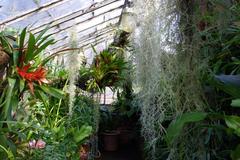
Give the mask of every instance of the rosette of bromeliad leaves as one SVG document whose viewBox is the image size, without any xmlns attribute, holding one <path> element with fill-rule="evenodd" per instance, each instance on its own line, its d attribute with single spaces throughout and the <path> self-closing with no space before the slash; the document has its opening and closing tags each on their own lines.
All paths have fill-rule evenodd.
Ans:
<svg viewBox="0 0 240 160">
<path fill-rule="evenodd" d="M 104 91 L 106 87 L 110 87 L 112 89 L 122 86 L 121 83 L 125 81 L 126 76 L 126 72 L 128 68 L 128 62 L 125 60 L 124 55 L 124 51 L 122 48 L 114 47 L 110 47 L 98 53 L 97 52 L 94 47 L 92 47 L 94 52 L 95 52 L 95 56 L 91 65 L 90 68 L 82 68 L 80 71 L 80 78 L 82 78 L 78 81 L 81 83 L 85 81 L 86 83 L 84 84 L 86 89 L 92 91 L 97 92 L 101 91 L 100 92 Z"/>
<path fill-rule="evenodd" d="M 0 54 L 5 56 L 0 56 L 0 59 L 5 57 L 4 65 L 0 64 L 1 68 L 0 81 L 0 114 L 1 120 L 12 120 L 12 115 L 10 114 L 17 109 L 19 103 L 23 97 L 23 92 L 30 92 L 34 96 L 42 100 L 47 97 L 46 93 L 57 98 L 61 98 L 64 94 L 63 92 L 57 89 L 53 88 L 48 85 L 46 63 L 54 56 L 49 56 L 43 59 L 43 51 L 50 45 L 55 43 L 53 39 L 49 39 L 50 35 L 45 36 L 46 29 L 44 30 L 36 36 L 31 33 L 27 32 L 27 28 L 24 28 L 20 34 L 17 37 L 6 35 L 5 31 L 0 33 Z"/>
</svg>

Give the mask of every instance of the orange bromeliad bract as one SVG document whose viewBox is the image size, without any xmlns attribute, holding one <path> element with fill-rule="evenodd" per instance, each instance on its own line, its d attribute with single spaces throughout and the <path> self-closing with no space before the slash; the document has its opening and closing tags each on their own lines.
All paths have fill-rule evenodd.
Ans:
<svg viewBox="0 0 240 160">
<path fill-rule="evenodd" d="M 38 82 L 40 86 L 43 83 L 48 83 L 48 80 L 46 78 L 46 70 L 42 67 L 41 66 L 34 71 L 30 72 L 28 72 L 28 71 L 31 66 L 29 63 L 28 65 L 24 66 L 21 68 L 17 67 L 17 71 L 20 76 L 28 82 L 28 85 L 32 94 L 34 94 L 33 82 Z"/>
</svg>

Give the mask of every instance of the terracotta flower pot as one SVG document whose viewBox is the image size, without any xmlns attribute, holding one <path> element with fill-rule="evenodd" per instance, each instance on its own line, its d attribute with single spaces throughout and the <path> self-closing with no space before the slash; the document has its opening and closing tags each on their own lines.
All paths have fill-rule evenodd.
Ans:
<svg viewBox="0 0 240 160">
<path fill-rule="evenodd" d="M 118 140 L 119 138 L 119 131 L 106 131 L 108 132 L 104 132 L 103 135 L 104 150 L 107 151 L 114 151 L 118 150 L 119 144 Z"/>
</svg>

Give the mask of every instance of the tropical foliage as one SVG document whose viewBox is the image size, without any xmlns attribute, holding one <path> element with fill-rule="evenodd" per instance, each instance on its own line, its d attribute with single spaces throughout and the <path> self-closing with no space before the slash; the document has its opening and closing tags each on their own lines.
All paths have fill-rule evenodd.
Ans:
<svg viewBox="0 0 240 160">
<path fill-rule="evenodd" d="M 140 22 L 131 43 L 129 41 L 129 32 L 117 32 L 114 42 L 106 49 L 99 52 L 92 45 L 92 51 L 95 55 L 91 64 L 86 65 L 87 61 L 82 61 L 81 68 L 76 56 L 77 52 L 70 52 L 68 59 L 70 65 L 55 64 L 53 60 L 59 53 L 48 55 L 47 48 L 56 43 L 48 34 L 48 28 L 37 34 L 33 34 L 25 27 L 20 33 L 13 31 L 9 32 L 5 31 L 0 31 L 0 159 L 19 160 L 23 159 L 38 160 L 67 159 L 76 160 L 80 158 L 82 154 L 90 159 L 98 152 L 98 133 L 107 130 L 125 129 L 134 130 L 139 120 L 141 124 L 141 131 L 145 144 L 145 160 L 167 159 L 180 160 L 207 159 L 205 160 L 225 159 L 240 160 L 240 53 L 240 4 L 238 0 L 175 0 L 171 1 L 163 0 L 137 0 L 134 5 L 136 13 L 136 19 Z M 117 100 L 110 106 L 100 106 L 95 100 L 98 95 L 105 92 L 107 86 L 117 93 Z M 74 32 L 69 38 L 72 39 L 69 50 L 79 51 Z M 127 56 L 128 51 L 132 56 Z"/>
<path fill-rule="evenodd" d="M 1 78 L 0 85 L 1 89 L 0 108 L 1 113 L 0 130 L 1 147 L 0 152 L 1 159 L 64 159 L 69 158 L 74 159 L 79 159 L 79 148 L 86 138 L 89 137 L 92 132 L 92 126 L 85 124 L 85 121 L 78 122 L 79 113 L 76 111 L 75 115 L 69 118 L 66 111 L 68 103 L 67 95 L 63 90 L 67 84 L 67 82 L 63 85 L 58 85 L 49 79 L 55 74 L 51 71 L 48 71 L 49 67 L 48 63 L 55 56 L 53 55 L 46 57 L 45 50 L 48 46 L 54 44 L 54 40 L 50 38 L 50 35 L 45 36 L 46 29 L 36 36 L 29 32 L 28 32 L 26 27 L 19 35 L 9 35 L 4 32 L 1 32 L 0 37 L 1 54 L 5 56 L 1 59 Z M 62 86 L 62 88 L 54 88 L 54 86 Z M 52 76 L 47 76 L 49 72 Z"/>
<path fill-rule="evenodd" d="M 122 49 L 114 47 L 115 48 L 110 48 L 102 51 L 98 54 L 94 48 L 93 49 L 96 55 L 95 56 L 92 64 L 90 68 L 84 68 L 80 70 L 80 74 L 83 78 L 87 79 L 86 85 L 88 90 L 98 91 L 102 91 L 107 87 L 111 87 L 113 88 L 119 86 L 119 83 L 124 80 L 124 72 L 127 68 L 127 62 L 124 57 L 124 52 Z"/>
</svg>

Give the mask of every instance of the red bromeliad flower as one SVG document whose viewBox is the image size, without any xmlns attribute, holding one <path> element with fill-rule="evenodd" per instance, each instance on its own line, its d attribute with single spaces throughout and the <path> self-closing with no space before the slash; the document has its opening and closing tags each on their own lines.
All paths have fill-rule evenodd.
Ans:
<svg viewBox="0 0 240 160">
<path fill-rule="evenodd" d="M 46 78 L 46 70 L 42 67 L 41 66 L 34 71 L 30 72 L 28 72 L 28 71 L 31 66 L 29 63 L 28 65 L 24 66 L 21 68 L 17 67 L 17 71 L 20 76 L 28 82 L 28 85 L 32 94 L 34 94 L 33 82 L 38 82 L 40 86 L 43 83 L 48 83 L 48 80 Z"/>
</svg>

